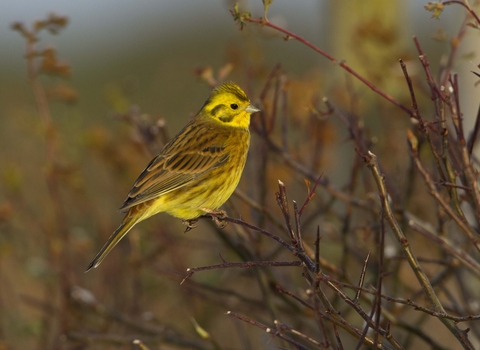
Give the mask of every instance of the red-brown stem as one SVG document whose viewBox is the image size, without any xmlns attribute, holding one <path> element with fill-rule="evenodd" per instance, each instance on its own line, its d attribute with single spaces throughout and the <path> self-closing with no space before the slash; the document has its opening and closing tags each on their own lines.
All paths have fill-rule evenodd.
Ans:
<svg viewBox="0 0 480 350">
<path fill-rule="evenodd" d="M 469 8 L 471 7 L 465 3 L 461 1 L 455 0 L 449 0 L 451 1 L 446 1 L 441 4 L 446 5 L 456 4 L 460 5 L 466 8 L 469 13 L 474 17 L 478 25 L 480 25 L 480 19 L 473 9 Z"/>
<path fill-rule="evenodd" d="M 320 54 L 334 63 L 338 65 L 363 83 L 372 90 L 387 100 L 400 108 L 408 114 L 409 116 L 414 117 L 414 112 L 410 109 L 391 96 L 384 92 L 354 70 L 347 65 L 344 61 L 340 61 L 335 58 L 302 37 L 294 33 L 276 25 L 264 19 L 259 19 L 245 18 L 244 21 L 254 23 L 260 24 L 271 28 L 287 35 L 287 38 L 292 38 L 302 43 L 316 52 Z"/>
</svg>

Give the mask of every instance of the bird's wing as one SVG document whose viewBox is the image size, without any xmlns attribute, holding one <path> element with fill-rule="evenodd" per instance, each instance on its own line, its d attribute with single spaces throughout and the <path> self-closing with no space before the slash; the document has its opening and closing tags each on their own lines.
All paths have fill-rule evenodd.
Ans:
<svg viewBox="0 0 480 350">
<path fill-rule="evenodd" d="M 213 169 L 227 161 L 229 156 L 225 149 L 225 144 L 229 135 L 213 130 L 209 130 L 208 126 L 202 125 L 195 125 L 190 123 L 172 140 L 163 148 L 160 154 L 156 156 L 139 176 L 120 210 L 126 210 L 136 205 L 180 188 L 206 175 Z"/>
</svg>

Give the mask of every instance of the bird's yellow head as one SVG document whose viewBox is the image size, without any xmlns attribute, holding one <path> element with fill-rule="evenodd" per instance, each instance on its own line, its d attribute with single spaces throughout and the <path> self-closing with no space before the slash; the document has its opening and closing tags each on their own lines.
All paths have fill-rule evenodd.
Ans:
<svg viewBox="0 0 480 350">
<path fill-rule="evenodd" d="M 222 124 L 240 128 L 248 129 L 250 121 L 250 114 L 260 111 L 259 109 L 250 104 L 250 102 L 244 91 L 240 87 L 233 83 L 229 82 L 230 83 L 225 83 L 214 89 L 197 116 L 210 118 Z"/>
</svg>

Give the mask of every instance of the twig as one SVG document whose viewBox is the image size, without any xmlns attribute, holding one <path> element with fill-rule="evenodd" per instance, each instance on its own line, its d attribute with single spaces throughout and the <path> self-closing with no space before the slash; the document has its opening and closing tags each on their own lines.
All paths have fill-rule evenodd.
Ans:
<svg viewBox="0 0 480 350">
<path fill-rule="evenodd" d="M 480 251 L 479 240 L 478 236 L 473 232 L 469 226 L 454 212 L 437 191 L 435 186 L 428 172 L 424 168 L 419 158 L 418 154 L 417 143 L 415 138 L 412 134 L 407 132 L 410 148 L 412 155 L 413 159 L 417 169 L 423 177 L 426 184 L 429 189 L 429 193 L 433 196 L 440 205 L 456 223 L 458 226 L 465 234 L 470 240 L 476 249 Z"/>
<path fill-rule="evenodd" d="M 362 335 L 361 331 L 347 322 L 338 312 L 336 312 L 326 296 L 321 289 L 318 284 L 320 280 L 329 282 L 329 277 L 320 273 L 317 277 L 318 280 L 314 282 L 316 285 L 315 290 L 309 289 L 306 291 L 307 295 L 311 297 L 312 301 L 313 309 L 316 318 L 319 323 L 321 329 L 325 335 L 325 339 L 328 339 L 324 329 L 322 320 L 325 319 L 342 328 L 359 339 Z M 364 344 L 370 347 L 374 344 L 373 340 L 366 335 L 363 339 Z M 377 349 L 392 349 L 391 345 L 385 344 L 379 344 Z M 318 299 L 322 303 L 326 310 L 325 312 L 322 312 L 318 304 Z M 395 346 L 396 350 L 400 348 Z"/>
<path fill-rule="evenodd" d="M 363 286 L 365 278 L 368 261 L 370 256 L 370 252 L 369 251 L 366 257 L 365 256 L 364 262 L 361 273 L 359 278 L 358 287 L 357 291 L 353 300 L 356 304 L 358 302 L 361 294 L 361 290 Z"/>
<path fill-rule="evenodd" d="M 312 310 L 315 308 L 299 297 L 288 291 L 282 288 L 281 286 L 277 285 L 276 287 L 277 291 L 283 294 L 287 295 L 291 297 L 300 303 L 304 306 Z"/>
<path fill-rule="evenodd" d="M 281 332 L 282 331 L 288 331 L 297 336 L 305 340 L 319 348 L 329 348 L 324 344 L 322 344 L 316 340 L 300 332 L 292 327 L 281 322 L 277 320 L 274 320 L 274 324 L 276 325 L 277 329 L 277 331 Z"/>
<path fill-rule="evenodd" d="M 282 102 L 281 111 L 281 141 L 282 149 L 287 152 L 288 150 L 288 131 L 287 108 L 287 102 L 288 98 L 287 94 L 287 90 L 284 83 L 285 77 L 281 75 L 282 84 L 281 99 L 283 103 Z"/>
<path fill-rule="evenodd" d="M 315 195 L 315 192 L 319 183 L 323 176 L 323 174 L 321 174 L 315 182 L 315 183 L 312 189 L 310 191 L 310 183 L 308 180 L 304 180 L 307 182 L 307 197 L 304 203 L 298 213 L 299 217 L 301 217 L 308 204 L 312 201 Z"/>
<path fill-rule="evenodd" d="M 327 285 L 331 288 L 349 305 L 357 312 L 368 325 L 369 328 L 375 329 L 377 328 L 374 323 L 372 319 L 367 314 L 360 305 L 359 303 L 350 298 L 341 290 L 334 284 L 327 280 L 326 281 Z M 384 336 L 390 343 L 394 348 L 399 349 L 404 349 L 393 336 L 389 335 L 387 330 L 380 327 L 378 327 L 378 332 Z M 376 343 L 374 339 L 373 345 L 379 348 L 380 344 Z M 362 337 L 366 338 L 366 334 L 362 333 Z"/>
<path fill-rule="evenodd" d="M 383 282 L 384 270 L 385 234 L 385 213 L 386 212 L 382 211 L 381 219 L 381 229 L 377 236 L 378 257 L 377 288 L 377 293 L 375 296 L 374 304 L 372 310 L 375 314 L 375 336 L 374 338 L 375 344 L 378 344 L 378 340 L 380 323 L 380 319 L 382 311 L 382 304 L 381 297 Z"/>
<path fill-rule="evenodd" d="M 233 289 L 229 289 L 218 287 L 190 279 L 189 278 L 188 283 L 184 284 L 182 288 L 186 288 L 190 290 L 187 294 L 193 293 L 200 292 L 202 299 L 204 295 L 206 295 L 203 291 L 209 292 L 214 297 L 211 299 L 217 300 L 217 304 L 220 296 L 224 296 L 227 298 L 232 298 L 232 297 L 245 304 L 252 306 L 256 308 L 261 307 L 264 305 L 263 301 L 255 299 L 251 297 L 243 295 L 238 291 Z M 176 274 L 173 279 L 177 282 L 179 277 Z M 164 272 L 157 269 L 156 270 L 160 273 L 164 274 Z"/>
<path fill-rule="evenodd" d="M 408 241 L 404 235 L 390 207 L 383 177 L 379 170 L 377 156 L 370 151 L 364 158 L 371 170 L 378 188 L 383 210 L 386 218 L 402 249 L 410 266 L 422 288 L 427 298 L 435 311 L 441 314 L 446 314 L 446 313 L 431 284 L 428 278 L 418 262 L 415 255 L 412 250 Z M 449 320 L 441 318 L 442 322 L 459 341 L 465 349 L 474 349 L 473 345 L 469 340 L 466 332 L 459 329 L 456 324 Z M 455 217 L 456 215 L 448 208 Z"/>
<path fill-rule="evenodd" d="M 472 155 L 474 146 L 477 139 L 480 128 L 480 104 L 478 109 L 473 131 L 468 141 L 467 145 L 469 157 L 473 156 Z"/>
<path fill-rule="evenodd" d="M 275 30 L 285 34 L 287 39 L 294 39 L 305 45 L 326 58 L 335 64 L 339 66 L 355 77 L 372 90 L 378 94 L 404 111 L 411 116 L 413 116 L 413 111 L 408 108 L 391 96 L 381 90 L 372 83 L 358 73 L 347 65 L 344 61 L 339 61 L 332 56 L 327 53 L 308 41 L 302 37 L 297 35 L 290 31 L 280 27 L 263 18 L 262 19 L 244 18 L 243 21 L 246 22 L 254 23 L 269 27 Z"/>
<path fill-rule="evenodd" d="M 412 81 L 408 73 L 407 68 L 403 60 L 399 58 L 399 62 L 405 77 L 409 90 L 412 103 L 413 110 L 413 114 L 412 117 L 416 119 L 420 123 L 422 128 L 425 128 L 424 124 L 425 122 L 421 116 L 420 112 L 419 112 L 416 98 L 415 93 L 413 87 Z"/>
<path fill-rule="evenodd" d="M 141 340 L 137 339 L 136 339 L 131 343 L 135 345 L 136 345 L 142 350 L 150 350 L 150 348 L 144 344 Z"/>
<path fill-rule="evenodd" d="M 454 78 L 452 83 L 454 91 L 454 97 L 456 114 L 458 122 L 458 136 L 457 134 L 459 149 L 460 147 L 461 158 L 463 165 L 464 174 L 468 185 L 471 189 L 469 193 L 473 199 L 474 205 L 474 213 L 478 223 L 480 223 L 480 194 L 478 184 L 478 180 L 475 173 L 471 159 L 470 159 L 463 128 L 463 123 L 462 114 L 460 109 L 459 94 L 458 77 L 455 73 Z M 454 119 L 454 116 L 451 118 Z"/>
<path fill-rule="evenodd" d="M 459 29 L 458 34 L 449 40 L 450 46 L 450 52 L 444 66 L 440 65 L 438 72 L 439 81 L 441 86 L 445 86 L 447 81 L 449 78 L 455 62 L 455 58 L 461 46 L 461 42 L 465 36 L 467 27 L 469 20 L 467 14 L 463 19 L 462 23 L 460 25 Z M 468 0 L 464 1 L 468 3 Z"/>
<path fill-rule="evenodd" d="M 266 102 L 267 95 L 274 80 L 280 73 L 280 66 L 278 63 L 272 70 L 259 97 L 261 105 L 260 107 L 262 110 L 260 114 L 259 125 L 260 123 L 259 132 L 262 139 L 258 140 L 259 144 L 255 153 L 257 156 L 257 171 L 256 172 L 258 184 L 257 198 L 262 207 L 265 206 L 267 195 L 267 169 L 269 161 L 268 154 L 268 146 L 265 140 L 272 131 L 276 116 L 276 109 L 278 90 L 275 91 L 273 110 L 269 110 L 266 106 L 271 104 Z M 257 222 L 257 226 L 263 226 L 265 215 L 259 215 Z M 257 123 L 255 123 L 251 126 L 254 128 Z"/>
<path fill-rule="evenodd" d="M 298 257 L 305 265 L 309 271 L 314 272 L 315 270 L 315 263 L 311 260 L 309 256 L 295 247 L 289 244 L 284 240 L 278 236 L 267 231 L 254 225 L 248 223 L 240 219 L 235 219 L 225 216 L 212 213 L 211 214 L 199 217 L 199 219 L 211 219 L 212 216 L 218 216 L 222 220 L 229 222 L 251 229 L 264 235 L 270 238 L 275 240 L 290 251 L 293 255 Z"/>
<path fill-rule="evenodd" d="M 414 35 L 413 40 L 418 52 L 419 52 L 419 58 L 424 68 L 427 77 L 427 81 L 429 85 L 432 92 L 432 96 L 438 96 L 441 100 L 446 101 L 448 101 L 447 97 L 443 94 L 443 93 L 437 86 L 434 82 L 433 75 L 432 75 L 429 67 L 429 63 L 423 51 L 417 38 Z"/>
<path fill-rule="evenodd" d="M 275 192 L 277 203 L 281 210 L 287 227 L 287 232 L 293 245 L 296 247 L 299 243 L 295 237 L 295 233 L 292 227 L 287 196 L 286 191 L 285 185 L 282 181 L 278 180 L 279 192 Z"/>
<path fill-rule="evenodd" d="M 480 25 L 480 19 L 476 13 L 470 6 L 468 3 L 468 2 L 456 0 L 451 0 L 447 1 L 443 1 L 442 4 L 444 5 L 457 4 L 462 6 L 466 8 L 469 13 L 474 17 L 477 22 L 478 25 Z"/>
<path fill-rule="evenodd" d="M 343 343 L 342 345 L 341 339 L 338 332 L 336 325 L 334 324 L 333 326 L 336 340 L 337 341 L 338 349 L 338 350 L 342 350 L 344 349 L 343 347 Z"/>
<path fill-rule="evenodd" d="M 375 211 L 371 204 L 367 201 L 356 198 L 341 191 L 336 188 L 329 182 L 327 178 L 323 176 L 319 181 L 318 184 L 325 188 L 329 194 L 333 197 L 342 201 L 348 203 L 366 210 L 370 212 L 375 212 Z M 305 166 L 294 159 L 289 153 L 285 152 L 269 138 L 269 147 L 277 153 L 282 157 L 286 164 L 306 178 L 311 181 L 316 181 L 320 178 L 317 174 L 315 174 L 309 169 Z"/>
<path fill-rule="evenodd" d="M 445 169 L 446 173 L 445 175 L 444 170 L 440 165 L 439 154 L 437 153 L 430 134 L 427 128 L 424 127 L 420 129 L 426 136 L 431 150 L 434 157 L 438 172 L 441 178 L 449 181 L 453 183 L 455 182 L 456 177 L 452 168 L 450 157 L 448 153 L 449 146 L 448 135 L 448 131 L 446 127 L 445 114 L 445 103 L 450 103 L 447 97 L 442 93 L 442 87 L 439 88 L 435 82 L 429 68 L 429 64 L 417 38 L 414 36 L 414 41 L 420 56 L 420 61 L 422 62 L 431 93 L 431 98 L 434 102 L 436 112 L 440 119 L 440 123 L 441 129 L 439 133 L 442 137 L 442 152 L 441 156 Z M 465 217 L 461 208 L 456 188 L 450 187 L 449 192 L 451 198 L 455 209 L 462 221 L 466 221 Z"/>
<path fill-rule="evenodd" d="M 316 236 L 315 245 L 315 258 L 314 256 L 315 264 L 315 273 L 317 273 L 317 275 L 320 271 L 320 229 L 318 225 L 317 226 Z"/>
<path fill-rule="evenodd" d="M 457 323 L 471 321 L 480 319 L 480 314 L 476 315 L 456 316 L 445 313 L 438 312 L 425 307 L 415 302 L 410 299 L 406 299 L 396 298 L 383 294 L 379 295 L 387 301 L 409 306 L 412 306 L 415 311 L 420 311 L 438 318 L 445 318 L 453 321 Z M 332 280 L 324 275 L 318 278 L 324 281 L 328 281 L 335 285 L 355 290 L 356 290 L 360 287 L 339 281 Z M 372 287 L 368 288 L 362 288 L 361 289 L 363 293 L 367 293 L 373 295 L 379 293 L 376 289 Z"/>
<path fill-rule="evenodd" d="M 262 329 L 268 333 L 283 340 L 301 350 L 309 350 L 309 349 L 287 336 L 286 336 L 272 328 L 265 325 L 248 317 L 239 314 L 228 310 L 227 315 L 228 315 L 232 316 L 242 321 L 250 324 L 258 328 Z"/>
<path fill-rule="evenodd" d="M 196 272 L 217 269 L 234 268 L 238 267 L 243 268 L 248 268 L 256 266 L 284 267 L 300 266 L 304 263 L 300 261 L 282 262 L 272 261 L 260 261 L 238 262 L 228 262 L 223 259 L 224 263 L 215 265 L 204 266 L 200 267 L 188 268 L 187 270 L 187 274 L 181 282 L 180 284 L 182 284 Z"/>
<path fill-rule="evenodd" d="M 466 252 L 455 247 L 445 238 L 438 236 L 428 224 L 420 221 L 420 220 L 409 213 L 405 213 L 405 217 L 407 221 L 409 227 L 421 234 L 434 243 L 438 245 L 444 249 L 446 253 L 458 259 L 466 267 L 474 274 L 478 277 L 480 277 L 480 264 L 472 257 Z"/>
<path fill-rule="evenodd" d="M 294 199 L 293 201 L 294 212 L 295 222 L 295 233 L 296 241 L 298 242 L 298 246 L 300 250 L 304 252 L 305 250 L 301 231 L 300 220 L 300 216 L 298 208 L 297 203 Z"/>
</svg>

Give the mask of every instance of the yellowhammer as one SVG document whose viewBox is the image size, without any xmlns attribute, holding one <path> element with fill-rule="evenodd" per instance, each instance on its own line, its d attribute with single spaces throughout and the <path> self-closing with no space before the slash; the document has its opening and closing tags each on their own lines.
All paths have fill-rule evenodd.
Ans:
<svg viewBox="0 0 480 350">
<path fill-rule="evenodd" d="M 124 237 L 135 224 L 160 212 L 166 212 L 173 216 L 183 219 L 190 225 L 191 221 L 206 213 L 213 212 L 226 202 L 238 185 L 246 160 L 250 141 L 249 126 L 251 114 L 260 110 L 252 106 L 244 91 L 234 83 L 225 83 L 215 89 L 195 117 L 170 141 L 164 147 L 140 175 L 134 184 L 121 208 L 126 214 L 121 224 L 110 237 L 89 265 L 86 271 L 98 266 L 119 241 Z"/>
</svg>

